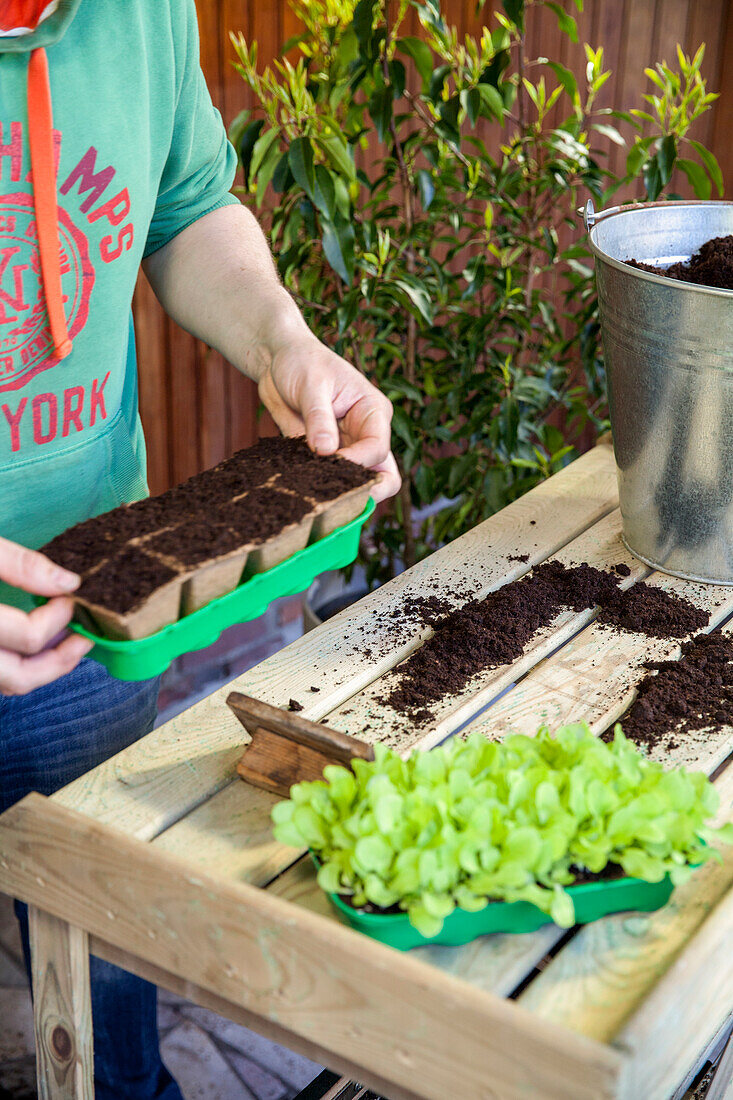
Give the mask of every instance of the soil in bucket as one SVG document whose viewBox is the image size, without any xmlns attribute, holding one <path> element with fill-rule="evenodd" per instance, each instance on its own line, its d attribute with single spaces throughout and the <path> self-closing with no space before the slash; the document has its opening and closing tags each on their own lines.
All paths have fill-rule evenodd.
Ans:
<svg viewBox="0 0 733 1100">
<path fill-rule="evenodd" d="M 670 278 L 716 288 L 733 290 L 733 234 L 711 239 L 702 245 L 689 261 L 676 263 L 664 268 L 648 264 L 633 259 L 627 262 L 637 269 Z"/>
</svg>

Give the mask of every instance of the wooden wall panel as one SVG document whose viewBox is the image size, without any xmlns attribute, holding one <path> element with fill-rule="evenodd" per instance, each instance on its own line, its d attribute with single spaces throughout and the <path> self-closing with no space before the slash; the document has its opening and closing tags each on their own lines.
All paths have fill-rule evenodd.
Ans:
<svg viewBox="0 0 733 1100">
<path fill-rule="evenodd" d="M 150 490 L 157 492 L 275 429 L 269 417 L 257 417 L 257 388 L 215 353 L 165 319 L 147 284 L 141 279 L 134 302 L 140 371 L 140 402 L 148 449 Z M 714 149 L 723 169 L 727 194 L 733 193 L 733 57 L 733 0 L 585 0 L 585 11 L 579 15 L 569 0 L 562 2 L 578 19 L 581 40 L 604 46 L 606 65 L 614 71 L 602 92 L 602 105 L 628 108 L 638 104 L 648 85 L 642 69 L 658 58 L 673 61 L 677 40 L 690 52 L 702 41 L 708 43 L 704 69 L 710 88 L 723 93 L 715 109 L 700 122 L 696 136 Z M 260 64 L 268 62 L 299 26 L 286 0 L 197 0 L 201 41 L 201 60 L 212 96 L 227 125 L 243 107 L 251 105 L 241 79 L 230 64 L 234 57 L 228 31 L 242 31 L 248 40 L 258 39 Z M 580 73 L 584 64 L 582 47 L 574 48 L 559 32 L 552 14 L 532 15 L 527 56 L 554 56 Z M 443 9 L 462 32 L 478 33 L 483 22 L 491 21 L 495 0 L 479 8 L 475 0 L 443 0 Z M 625 151 L 610 144 L 609 161 L 614 170 L 622 169 Z M 408 33 L 419 31 L 415 12 L 410 12 Z"/>
</svg>

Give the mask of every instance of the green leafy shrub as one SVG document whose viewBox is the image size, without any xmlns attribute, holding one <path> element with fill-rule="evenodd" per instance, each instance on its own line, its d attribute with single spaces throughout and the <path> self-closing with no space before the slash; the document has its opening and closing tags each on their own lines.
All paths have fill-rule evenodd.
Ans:
<svg viewBox="0 0 733 1100">
<path fill-rule="evenodd" d="M 597 739 L 585 724 L 563 726 L 553 735 L 543 727 L 535 738 L 515 734 L 498 744 L 476 734 L 465 741 L 457 739 L 404 760 L 387 747 L 376 745 L 375 762 L 353 761 L 354 772 L 336 765 L 324 768 L 325 780 L 293 785 L 290 798 L 272 808 L 276 839 L 286 844 L 309 847 L 319 860 L 318 883 L 326 892 L 350 896 L 354 906 L 401 907 L 424 937 L 435 936 L 454 907 L 477 912 L 491 899 L 530 901 L 563 927 L 574 924 L 573 900 L 564 888 L 573 883 L 577 868 L 600 873 L 610 862 L 620 865 L 629 876 L 653 883 L 669 874 L 676 885 L 688 878 L 692 866 L 719 855 L 711 845 L 716 841 L 733 842 L 733 824 L 714 831 L 704 824 L 717 810 L 718 794 L 705 775 L 680 768 L 668 771 L 642 754 L 617 727 L 610 745 Z"/>
<path fill-rule="evenodd" d="M 608 77 L 602 48 L 581 47 L 574 16 L 550 0 L 505 0 L 480 37 L 460 38 L 441 13 L 439 0 L 290 0 L 304 27 L 289 48 L 298 51 L 297 61 L 282 59 L 259 73 L 256 44 L 234 36 L 239 71 L 254 96 L 255 112 L 243 112 L 230 131 L 243 165 L 246 195 L 266 213 L 280 273 L 319 336 L 368 374 L 394 402 L 393 447 L 404 480 L 401 495 L 377 518 L 368 579 L 386 579 L 496 511 L 569 461 L 580 438 L 605 427 L 605 388 L 592 271 L 575 210 L 589 195 L 603 206 L 623 183 L 653 199 L 669 193 L 673 169 L 679 164 L 698 198 L 723 185 L 713 154 L 690 138 L 690 127 L 713 101 L 700 74 L 703 48 L 690 60 L 679 51 L 677 71 L 663 62 L 646 71 L 654 90 L 637 115 L 599 107 L 599 95 Z M 575 49 L 574 72 L 556 59 L 526 55 L 526 26 L 541 8 L 549 8 Z M 606 166 L 609 143 L 630 144 L 623 178 L 614 177 Z M 420 15 L 421 37 L 404 33 L 405 16 L 411 7 Z M 419 526 L 412 517 L 415 508 L 433 512 Z"/>
</svg>

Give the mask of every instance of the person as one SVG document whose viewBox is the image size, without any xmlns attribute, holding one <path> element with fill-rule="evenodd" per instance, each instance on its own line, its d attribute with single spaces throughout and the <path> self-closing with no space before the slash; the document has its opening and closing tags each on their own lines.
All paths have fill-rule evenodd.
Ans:
<svg viewBox="0 0 733 1100">
<path fill-rule="evenodd" d="M 137 369 L 130 304 L 140 264 L 168 315 L 258 382 L 260 397 L 284 434 L 305 434 L 313 450 L 341 454 L 382 473 L 375 494 L 379 499 L 395 493 L 400 482 L 390 448 L 391 405 L 363 375 L 316 339 L 278 279 L 264 236 L 250 212 L 230 193 L 237 162 L 199 67 L 195 0 L 0 0 L 0 576 L 0 810 L 33 790 L 50 794 L 151 730 L 155 715 L 158 684 L 117 682 L 87 656 L 89 642 L 67 628 L 79 578 L 57 567 L 36 550 L 67 526 L 146 495 L 145 446 L 137 406 Z M 180 1092 L 162 1062 L 157 1044 L 155 988 L 97 959 L 91 959 L 97 1100 L 180 1100 Z M 23 940 L 28 950 L 27 913 L 18 906 Z M 33 594 L 49 598 L 34 609 Z"/>
</svg>

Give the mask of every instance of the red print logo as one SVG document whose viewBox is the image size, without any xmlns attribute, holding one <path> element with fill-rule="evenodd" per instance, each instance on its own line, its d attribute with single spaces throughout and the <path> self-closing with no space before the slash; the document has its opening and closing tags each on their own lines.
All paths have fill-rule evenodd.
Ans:
<svg viewBox="0 0 733 1100">
<path fill-rule="evenodd" d="M 56 365 L 60 361 L 53 355 L 51 338 L 42 286 L 35 215 L 32 196 L 19 193 L 0 196 L 0 391 L 20 389 L 37 373 Z M 90 294 L 94 284 L 95 272 L 89 257 L 86 237 L 73 224 L 65 210 L 58 208 L 62 292 L 69 336 L 73 339 L 86 323 Z"/>
</svg>

